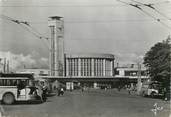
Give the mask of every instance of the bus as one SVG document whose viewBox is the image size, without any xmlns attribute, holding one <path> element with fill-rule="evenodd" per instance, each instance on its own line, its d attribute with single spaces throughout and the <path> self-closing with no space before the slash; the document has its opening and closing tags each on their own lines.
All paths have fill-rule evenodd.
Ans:
<svg viewBox="0 0 171 117">
<path fill-rule="evenodd" d="M 0 100 L 5 104 L 12 104 L 16 101 L 32 101 L 39 100 L 40 98 L 37 93 L 36 87 L 34 85 L 34 81 L 33 74 L 17 74 L 11 73 L 13 74 L 0 74 Z"/>
</svg>

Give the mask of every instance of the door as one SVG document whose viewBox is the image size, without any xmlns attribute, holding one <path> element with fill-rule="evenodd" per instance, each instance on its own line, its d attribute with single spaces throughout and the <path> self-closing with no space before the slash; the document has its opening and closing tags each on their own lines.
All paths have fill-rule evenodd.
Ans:
<svg viewBox="0 0 171 117">
<path fill-rule="evenodd" d="M 17 100 L 21 101 L 25 101 L 27 99 L 26 92 L 26 88 L 19 90 L 18 93 Z"/>
</svg>

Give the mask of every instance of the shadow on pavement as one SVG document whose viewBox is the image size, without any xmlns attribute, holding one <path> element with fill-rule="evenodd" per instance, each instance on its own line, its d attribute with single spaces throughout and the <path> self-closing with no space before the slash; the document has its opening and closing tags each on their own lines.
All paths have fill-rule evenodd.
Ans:
<svg viewBox="0 0 171 117">
<path fill-rule="evenodd" d="M 56 93 L 51 93 L 47 94 L 47 97 L 51 97 L 56 96 Z"/>
<path fill-rule="evenodd" d="M 12 104 L 10 105 L 33 105 L 45 103 L 41 101 L 17 101 Z M 6 104 L 5 104 L 1 102 L 1 105 L 8 105 Z"/>
</svg>

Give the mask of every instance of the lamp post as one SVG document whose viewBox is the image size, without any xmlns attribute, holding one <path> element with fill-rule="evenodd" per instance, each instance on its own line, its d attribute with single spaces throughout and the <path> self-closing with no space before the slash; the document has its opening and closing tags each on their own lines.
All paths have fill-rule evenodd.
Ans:
<svg viewBox="0 0 171 117">
<path fill-rule="evenodd" d="M 137 85 L 137 94 L 140 95 L 141 85 L 142 87 L 141 78 L 141 65 L 142 64 L 138 63 L 138 72 Z"/>
</svg>

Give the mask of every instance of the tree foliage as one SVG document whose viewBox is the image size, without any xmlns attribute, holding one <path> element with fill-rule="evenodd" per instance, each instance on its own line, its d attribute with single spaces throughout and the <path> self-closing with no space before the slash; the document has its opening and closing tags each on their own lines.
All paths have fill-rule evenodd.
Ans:
<svg viewBox="0 0 171 117">
<path fill-rule="evenodd" d="M 145 55 L 144 60 L 144 65 L 148 68 L 148 72 L 152 80 L 154 80 L 162 82 L 166 85 L 165 86 L 170 84 L 171 68 L 170 64 L 171 62 L 171 50 L 170 37 L 167 37 L 169 38 L 162 42 L 159 42 L 152 47 L 151 48 Z"/>
</svg>

